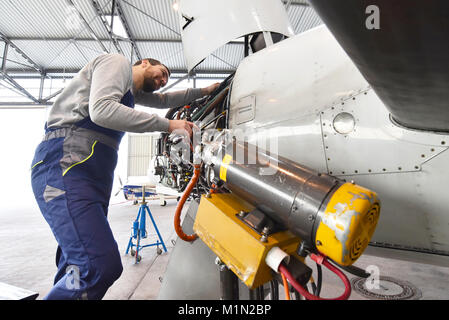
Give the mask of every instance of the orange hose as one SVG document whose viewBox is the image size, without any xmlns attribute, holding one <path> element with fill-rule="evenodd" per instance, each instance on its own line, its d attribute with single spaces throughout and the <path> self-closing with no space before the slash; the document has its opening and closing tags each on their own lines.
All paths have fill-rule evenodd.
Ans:
<svg viewBox="0 0 449 320">
<path fill-rule="evenodd" d="M 290 296 L 288 284 L 287 280 L 284 274 L 282 272 L 281 275 L 283 282 L 284 290 L 285 294 L 285 298 L 286 300 L 290 300 Z"/>
<path fill-rule="evenodd" d="M 189 196 L 194 187 L 198 180 L 200 175 L 200 169 L 201 165 L 194 165 L 194 174 L 184 192 L 177 206 L 175 213 L 174 220 L 174 224 L 175 230 L 177 234 L 182 240 L 190 242 L 195 240 L 198 236 L 196 234 L 188 235 L 183 232 L 181 225 L 181 221 L 180 217 L 184 204 Z"/>
</svg>

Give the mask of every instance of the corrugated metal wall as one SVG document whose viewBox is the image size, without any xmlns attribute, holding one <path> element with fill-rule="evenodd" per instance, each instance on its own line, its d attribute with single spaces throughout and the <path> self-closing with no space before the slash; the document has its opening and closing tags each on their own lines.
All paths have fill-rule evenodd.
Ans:
<svg viewBox="0 0 449 320">
<path fill-rule="evenodd" d="M 149 164 L 151 159 L 154 155 L 154 146 L 156 137 L 153 135 L 142 135 L 128 134 L 128 161 L 127 176 L 147 176 L 148 172 Z"/>
</svg>

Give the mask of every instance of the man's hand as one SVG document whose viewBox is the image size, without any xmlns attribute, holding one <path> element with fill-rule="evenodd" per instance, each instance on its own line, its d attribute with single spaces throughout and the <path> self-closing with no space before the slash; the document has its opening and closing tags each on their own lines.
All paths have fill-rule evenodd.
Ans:
<svg viewBox="0 0 449 320">
<path fill-rule="evenodd" d="M 209 95 L 215 90 L 219 87 L 220 83 L 216 82 L 218 83 L 215 83 L 207 87 L 203 88 L 202 87 L 202 91 L 203 95 Z"/>
<path fill-rule="evenodd" d="M 182 132 L 183 130 L 187 132 L 191 138 L 192 136 L 192 128 L 195 127 L 194 123 L 183 120 L 169 120 L 169 127 L 168 132 L 170 133 L 174 131 L 175 130 Z"/>
</svg>

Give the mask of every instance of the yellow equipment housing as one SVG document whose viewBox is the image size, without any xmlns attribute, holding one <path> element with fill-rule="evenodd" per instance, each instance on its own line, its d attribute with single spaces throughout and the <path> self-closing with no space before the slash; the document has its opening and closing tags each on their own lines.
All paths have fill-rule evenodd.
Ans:
<svg viewBox="0 0 449 320">
<path fill-rule="evenodd" d="M 237 275 L 239 279 L 243 282 L 251 289 L 256 288 L 272 279 L 271 269 L 265 262 L 266 254 L 274 247 L 279 247 L 288 254 L 292 255 L 301 260 L 304 260 L 296 254 L 301 239 L 295 236 L 289 231 L 283 231 L 274 233 L 267 237 L 266 241 L 261 241 L 261 234 L 257 232 L 245 223 L 239 219 L 238 215 L 241 211 L 248 212 L 254 209 L 250 204 L 233 194 L 227 193 L 223 194 L 212 194 L 208 197 L 202 196 L 194 224 L 193 228 L 196 233 L 202 240 L 220 259 L 225 265 Z"/>
</svg>

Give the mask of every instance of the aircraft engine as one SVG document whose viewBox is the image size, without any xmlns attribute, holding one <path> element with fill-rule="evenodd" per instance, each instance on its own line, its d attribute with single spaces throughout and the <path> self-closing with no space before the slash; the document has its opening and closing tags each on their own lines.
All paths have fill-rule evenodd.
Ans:
<svg viewBox="0 0 449 320">
<path fill-rule="evenodd" d="M 229 191 L 253 205 L 255 209 L 250 212 L 236 213 L 241 221 L 246 223 L 256 231 L 267 236 L 279 230 L 288 230 L 301 239 L 304 245 L 312 251 L 318 251 L 344 267 L 353 264 L 367 246 L 375 229 L 379 217 L 380 203 L 375 193 L 353 183 L 313 170 L 275 154 L 270 154 L 266 151 L 248 143 L 235 140 L 226 133 L 212 143 L 204 147 L 203 158 L 206 164 L 204 172 L 213 171 L 213 178 L 210 184 L 222 185 Z"/>
</svg>

